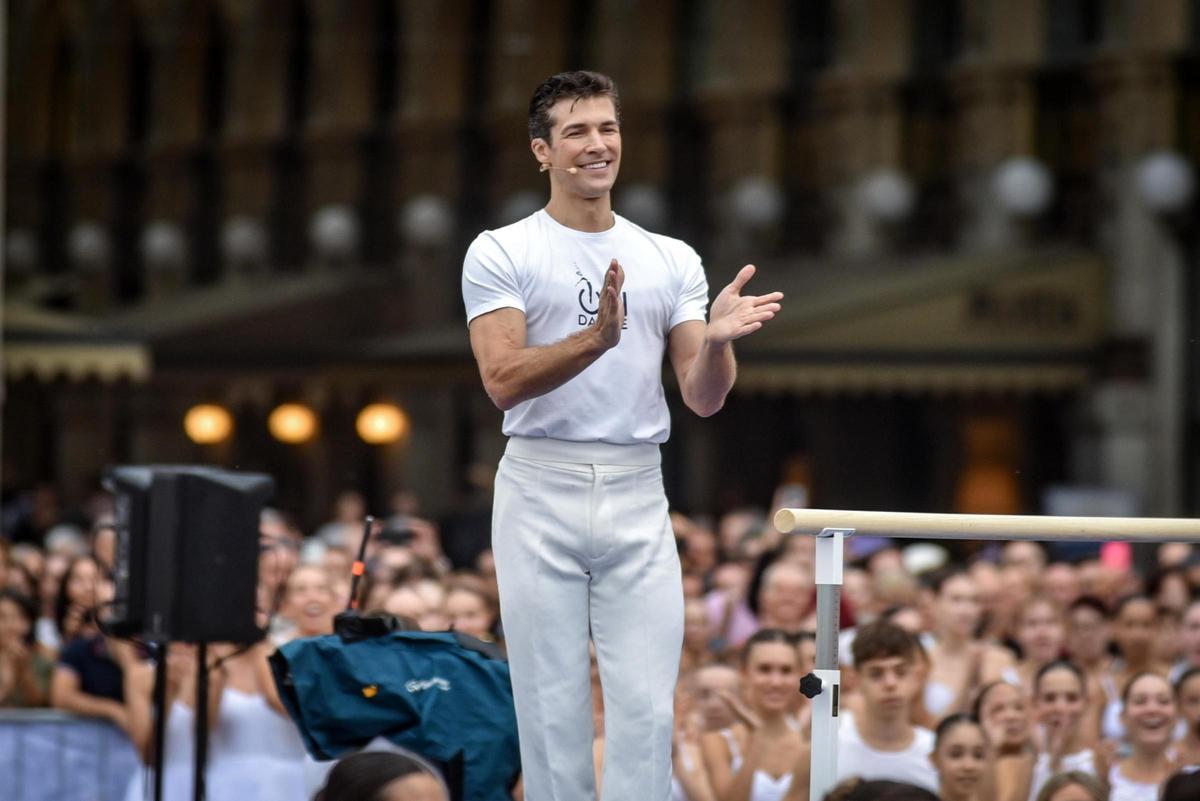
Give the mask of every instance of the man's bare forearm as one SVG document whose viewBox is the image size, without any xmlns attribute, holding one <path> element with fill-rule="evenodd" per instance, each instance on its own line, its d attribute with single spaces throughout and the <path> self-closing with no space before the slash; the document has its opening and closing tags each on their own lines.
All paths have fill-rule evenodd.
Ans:
<svg viewBox="0 0 1200 801">
<path fill-rule="evenodd" d="M 497 407 L 506 411 L 522 402 L 545 394 L 561 386 L 576 376 L 593 363 L 608 349 L 594 328 L 590 327 L 551 345 L 526 347 L 513 350 L 482 376 L 486 390 Z"/>
<path fill-rule="evenodd" d="M 703 417 L 711 416 L 722 408 L 726 397 L 736 380 L 736 364 L 731 343 L 712 343 L 706 339 L 687 373 L 682 391 L 686 405 L 697 414 Z"/>
</svg>

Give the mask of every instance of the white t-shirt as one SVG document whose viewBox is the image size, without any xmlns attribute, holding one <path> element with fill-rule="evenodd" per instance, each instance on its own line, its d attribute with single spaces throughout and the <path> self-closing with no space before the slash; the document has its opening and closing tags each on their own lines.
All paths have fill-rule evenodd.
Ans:
<svg viewBox="0 0 1200 801">
<path fill-rule="evenodd" d="M 839 738 L 837 762 L 837 782 L 856 776 L 868 780 L 888 780 L 905 782 L 926 788 L 935 794 L 939 792 L 939 781 L 936 771 L 929 759 L 935 740 L 933 732 L 921 727 L 914 727 L 914 737 L 912 742 L 904 751 L 888 752 L 873 749 L 862 740 L 852 714 L 844 714 L 839 727 Z"/>
<path fill-rule="evenodd" d="M 625 323 L 620 342 L 568 382 L 544 395 L 522 402 L 504 414 L 503 433 L 508 436 L 545 437 L 571 441 L 622 444 L 666 442 L 671 425 L 662 384 L 663 358 L 670 329 L 688 320 L 704 320 L 708 299 L 707 283 L 699 256 L 685 242 L 648 232 L 616 214 L 613 228 L 597 233 L 582 232 L 559 224 L 543 209 L 514 224 L 480 234 L 467 251 L 461 283 L 468 321 L 499 308 L 512 307 L 525 313 L 527 346 L 551 345 L 594 324 L 603 277 L 614 257 L 624 269 Z"/>
</svg>

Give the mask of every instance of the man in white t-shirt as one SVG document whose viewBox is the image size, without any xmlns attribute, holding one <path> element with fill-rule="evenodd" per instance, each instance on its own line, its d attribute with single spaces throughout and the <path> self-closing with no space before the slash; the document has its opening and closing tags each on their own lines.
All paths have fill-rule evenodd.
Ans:
<svg viewBox="0 0 1200 801">
<path fill-rule="evenodd" d="M 854 776 L 866 780 L 891 780 L 923 787 L 936 794 L 939 790 L 938 776 L 930 758 L 936 740 L 932 731 L 912 724 L 910 716 L 911 703 L 919 688 L 917 675 L 918 641 L 909 631 L 887 620 L 876 620 L 859 628 L 852 646 L 854 663 L 858 678 L 858 698 L 843 706 L 838 729 L 837 782 Z M 792 786 L 798 789 L 798 797 L 808 798 L 811 752 L 806 746 L 798 760 Z"/>
<path fill-rule="evenodd" d="M 838 763 L 838 780 L 856 775 L 865 779 L 884 779 L 907 782 L 925 787 L 935 793 L 939 790 L 937 774 L 929 759 L 934 743 L 934 734 L 927 729 L 912 724 L 910 718 L 911 702 L 918 690 L 917 668 L 918 644 L 911 633 L 889 621 L 879 620 L 858 629 L 852 648 L 861 701 L 854 714 L 846 716 L 839 728 Z"/>
<path fill-rule="evenodd" d="M 472 346 L 487 393 L 504 414 L 503 432 L 510 438 L 497 474 L 492 537 L 520 736 L 525 798 L 529 801 L 581 801 L 596 798 L 588 640 L 594 641 L 604 693 L 604 801 L 666 801 L 670 791 L 672 702 L 682 643 L 682 599 L 680 568 L 662 485 L 659 445 L 668 438 L 670 424 L 661 377 L 663 356 L 668 353 L 686 406 L 704 417 L 719 411 L 736 377 L 731 341 L 757 330 L 779 311 L 782 294 L 741 295 L 755 268 L 747 265 L 712 304 L 706 325 L 707 285 L 700 258 L 686 243 L 646 231 L 613 213 L 610 193 L 619 169 L 622 143 L 616 90 L 610 78 L 589 71 L 555 74 L 536 89 L 530 104 L 529 130 L 532 153 L 551 182 L 548 206 L 520 222 L 479 235 L 465 255 L 462 284 Z"/>
</svg>

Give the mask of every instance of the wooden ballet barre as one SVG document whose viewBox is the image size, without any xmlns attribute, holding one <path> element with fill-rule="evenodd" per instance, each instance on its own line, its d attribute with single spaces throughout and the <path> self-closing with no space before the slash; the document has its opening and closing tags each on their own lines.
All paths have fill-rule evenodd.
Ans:
<svg viewBox="0 0 1200 801">
<path fill-rule="evenodd" d="M 1098 541 L 1153 542 L 1187 541 L 1200 542 L 1200 520 L 1173 518 L 1138 518 L 919 513 L 785 508 L 775 513 L 774 522 L 778 531 L 816 535 L 827 529 L 853 530 L 856 535 L 924 539 L 1075 541 L 1090 542 Z"/>
</svg>

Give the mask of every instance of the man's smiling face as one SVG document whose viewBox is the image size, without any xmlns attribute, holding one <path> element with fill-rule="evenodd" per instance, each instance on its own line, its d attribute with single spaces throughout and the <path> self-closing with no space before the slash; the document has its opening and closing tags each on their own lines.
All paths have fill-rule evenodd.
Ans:
<svg viewBox="0 0 1200 801">
<path fill-rule="evenodd" d="M 550 111 L 551 139 L 543 153 L 549 158 L 549 165 L 558 169 L 553 171 L 552 180 L 560 187 L 571 193 L 587 198 L 601 197 L 610 191 L 618 173 L 621 150 L 620 126 L 612 99 L 606 95 L 579 99 L 564 98 L 556 102 Z M 568 170 L 573 167 L 577 170 L 573 175 Z"/>
</svg>

